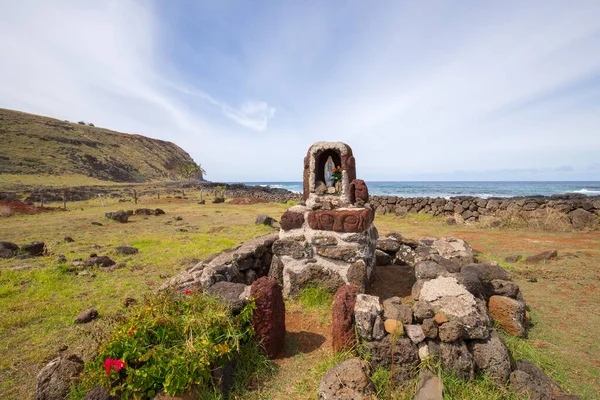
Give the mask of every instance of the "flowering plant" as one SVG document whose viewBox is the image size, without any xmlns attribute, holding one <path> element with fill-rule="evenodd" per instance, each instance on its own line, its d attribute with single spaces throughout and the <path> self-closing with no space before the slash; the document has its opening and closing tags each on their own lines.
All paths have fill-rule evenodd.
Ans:
<svg viewBox="0 0 600 400">
<path fill-rule="evenodd" d="M 332 169 L 332 177 L 336 182 L 340 180 L 342 176 L 342 171 L 343 171 L 341 166 L 339 166 Z"/>
</svg>

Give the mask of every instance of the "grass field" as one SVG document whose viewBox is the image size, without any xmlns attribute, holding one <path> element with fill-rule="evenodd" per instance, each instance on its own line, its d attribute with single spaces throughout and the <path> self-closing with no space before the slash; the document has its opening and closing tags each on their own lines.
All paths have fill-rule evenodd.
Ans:
<svg viewBox="0 0 600 400">
<path fill-rule="evenodd" d="M 263 213 L 278 219 L 288 206 L 280 204 L 234 205 L 228 203 L 200 205 L 191 200 L 163 199 L 159 200 L 143 200 L 137 207 L 161 207 L 167 215 L 146 217 L 134 216 L 127 225 L 104 220 L 104 212 L 124 208 L 134 209 L 134 204 L 108 204 L 103 208 L 96 202 L 70 203 L 70 211 L 0 218 L 0 239 L 21 244 L 39 240 L 46 242 L 51 254 L 37 259 L 0 260 L 0 399 L 32 398 L 36 374 L 47 361 L 57 355 L 60 347 L 66 345 L 74 352 L 89 358 L 94 352 L 94 332 L 100 328 L 110 329 L 112 317 L 122 310 L 123 297 L 140 298 L 156 289 L 167 278 L 213 253 L 251 238 L 271 232 L 272 228 L 254 225 L 256 214 Z M 408 237 L 453 236 L 465 239 L 487 258 L 500 261 L 521 287 L 530 307 L 534 325 L 527 340 L 509 339 L 509 345 L 516 355 L 524 356 L 541 366 L 567 390 L 588 399 L 595 399 L 600 391 L 600 336 L 595 329 L 600 323 L 598 283 L 600 279 L 600 233 L 557 233 L 526 230 L 494 230 L 468 226 L 446 226 L 442 220 L 417 216 L 398 217 L 387 215 L 376 217 L 375 223 L 381 233 L 398 232 Z M 289 302 L 286 318 L 288 333 L 285 354 L 275 361 L 275 374 L 269 378 L 250 387 L 245 399 L 313 399 L 322 373 L 345 355 L 333 354 L 330 348 L 330 298 L 319 292 L 309 292 L 299 299 Z M 110 256 L 121 265 L 112 271 L 91 270 L 86 276 L 66 272 L 66 266 L 74 259 L 88 257 L 90 253 Z M 541 265 L 508 264 L 501 262 L 505 256 L 516 254 L 530 255 L 546 249 L 558 249 L 559 258 Z M 73 318 L 88 307 L 97 308 L 102 318 L 85 325 L 74 325 Z M 450 398 L 472 398 L 473 388 L 460 389 L 448 380 Z M 113 249 L 121 244 L 139 248 L 139 255 L 118 256 Z M 396 393 L 392 398 L 411 398 L 410 393 Z M 64 254 L 69 263 L 57 263 L 58 254 Z M 67 236 L 75 240 L 71 243 L 62 240 Z M 101 222 L 103 226 L 92 226 L 93 221 Z M 478 383 L 476 388 L 484 387 L 486 383 Z M 527 280 L 537 278 L 536 284 Z"/>
</svg>

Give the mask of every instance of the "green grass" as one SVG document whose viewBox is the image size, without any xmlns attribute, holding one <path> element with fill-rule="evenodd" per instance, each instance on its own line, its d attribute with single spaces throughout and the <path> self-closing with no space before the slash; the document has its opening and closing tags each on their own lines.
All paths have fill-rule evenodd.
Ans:
<svg viewBox="0 0 600 400">
<path fill-rule="evenodd" d="M 124 297 L 140 298 L 156 289 L 166 279 L 212 254 L 252 238 L 273 232 L 272 228 L 253 224 L 257 214 L 262 213 L 278 218 L 287 208 L 282 204 L 265 204 L 252 206 L 216 205 L 199 205 L 192 201 L 170 203 L 168 198 L 157 204 L 153 199 L 141 199 L 137 207 L 164 208 L 166 215 L 149 217 L 133 216 L 130 223 L 122 224 L 103 219 L 103 212 L 136 207 L 132 204 L 119 204 L 113 200 L 103 208 L 96 202 L 72 203 L 71 211 L 32 215 L 17 215 L 2 219 L 2 239 L 21 244 L 39 240 L 47 244 L 50 255 L 26 260 L 0 260 L 0 332 L 3 336 L 0 346 L 0 398 L 15 399 L 32 396 L 36 374 L 43 364 L 56 355 L 61 345 L 68 345 L 70 350 L 89 360 L 95 349 L 92 339 L 97 326 L 112 323 L 112 318 L 123 310 L 121 303 Z M 123 267 L 114 270 L 90 269 L 87 275 L 65 272 L 76 258 L 88 258 L 91 253 L 109 256 Z M 91 307 L 97 309 L 101 316 L 98 320 L 86 325 L 76 325 L 72 322 L 78 313 Z M 126 256 L 116 254 L 114 248 L 120 245 L 134 245 L 140 250 L 139 254 Z M 57 263 L 58 254 L 64 254 L 68 261 L 65 265 Z M 63 241 L 64 236 L 71 236 L 75 241 L 71 243 Z M 91 225 L 92 220 L 102 222 L 100 227 Z M 189 232 L 174 232 L 179 228 L 186 228 Z M 175 221 L 174 216 L 181 216 L 183 221 Z"/>
</svg>

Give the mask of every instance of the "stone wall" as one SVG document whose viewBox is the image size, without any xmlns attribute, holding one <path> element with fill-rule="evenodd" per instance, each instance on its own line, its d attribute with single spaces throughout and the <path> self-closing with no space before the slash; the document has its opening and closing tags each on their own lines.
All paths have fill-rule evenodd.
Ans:
<svg viewBox="0 0 600 400">
<path fill-rule="evenodd" d="M 576 229 L 598 229 L 600 224 L 600 196 L 591 197 L 574 195 L 561 196 L 517 198 L 496 198 L 484 199 L 475 197 L 433 198 L 427 197 L 407 198 L 392 196 L 370 196 L 370 202 L 377 214 L 395 213 L 397 215 L 404 215 L 409 213 L 427 214 L 433 216 L 446 216 L 455 218 L 459 222 L 483 222 L 488 221 L 493 225 L 500 225 L 503 218 L 516 216 L 526 220 L 552 220 L 555 224 Z"/>
</svg>

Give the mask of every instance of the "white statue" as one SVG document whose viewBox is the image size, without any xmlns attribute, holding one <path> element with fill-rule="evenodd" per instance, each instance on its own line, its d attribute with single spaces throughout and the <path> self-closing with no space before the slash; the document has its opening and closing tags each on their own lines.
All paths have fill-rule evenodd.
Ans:
<svg viewBox="0 0 600 400">
<path fill-rule="evenodd" d="M 324 168 L 324 172 L 325 182 L 327 187 L 332 187 L 334 184 L 333 174 L 333 170 L 335 167 L 335 165 L 333 161 L 331 156 L 329 156 L 325 164 Z"/>
</svg>

